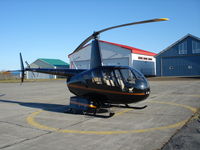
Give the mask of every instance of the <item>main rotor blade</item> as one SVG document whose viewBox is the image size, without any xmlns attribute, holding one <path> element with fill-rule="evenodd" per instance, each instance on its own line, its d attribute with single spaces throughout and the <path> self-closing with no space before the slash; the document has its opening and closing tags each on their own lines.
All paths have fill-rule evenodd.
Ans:
<svg viewBox="0 0 200 150">
<path fill-rule="evenodd" d="M 170 19 L 167 18 L 156 18 L 158 19 L 154 19 L 142 21 L 129 23 L 115 26 L 106 28 L 99 31 L 98 32 L 99 34 L 106 31 L 117 28 L 127 26 L 139 24 L 149 23 L 153 22 L 166 21 Z"/>
<path fill-rule="evenodd" d="M 92 35 L 90 36 L 83 41 L 73 52 L 73 53 L 79 50 L 92 39 L 95 37 Z"/>
<path fill-rule="evenodd" d="M 126 26 L 141 24 L 154 22 L 165 21 L 170 20 L 167 18 L 156 18 L 158 19 L 154 19 L 142 21 L 129 23 L 115 26 L 110 27 L 100 30 L 96 32 L 95 32 L 83 41 L 73 52 L 73 53 L 79 50 L 80 49 L 87 43 L 92 39 L 97 37 L 100 33 L 113 29 Z"/>
</svg>

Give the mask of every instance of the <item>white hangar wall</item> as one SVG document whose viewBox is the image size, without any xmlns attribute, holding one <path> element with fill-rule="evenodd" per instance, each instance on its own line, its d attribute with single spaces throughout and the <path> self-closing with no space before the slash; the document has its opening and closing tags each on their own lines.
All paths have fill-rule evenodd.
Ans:
<svg viewBox="0 0 200 150">
<path fill-rule="evenodd" d="M 103 65 L 129 65 L 129 60 L 131 55 L 131 51 L 117 46 L 108 44 L 106 43 L 100 42 L 100 45 L 103 62 Z M 90 61 L 91 49 L 91 45 L 89 45 L 87 46 L 75 53 L 69 55 L 70 64 L 70 68 L 87 69 L 89 69 Z"/>
<path fill-rule="evenodd" d="M 118 44 L 114 43 L 110 44 L 110 42 L 102 41 L 99 42 L 99 43 L 101 50 L 103 65 L 112 65 L 129 66 L 137 69 L 143 73 L 145 75 L 155 76 L 155 59 L 153 56 L 149 56 L 140 54 L 133 53 L 131 49 L 127 49 L 128 45 L 127 47 L 119 46 Z M 73 53 L 68 56 L 70 61 L 70 68 L 76 69 L 74 68 L 81 69 L 89 69 L 90 67 L 91 43 L 82 49 L 75 53 Z M 140 59 L 140 58 L 144 58 L 145 59 Z"/>
</svg>

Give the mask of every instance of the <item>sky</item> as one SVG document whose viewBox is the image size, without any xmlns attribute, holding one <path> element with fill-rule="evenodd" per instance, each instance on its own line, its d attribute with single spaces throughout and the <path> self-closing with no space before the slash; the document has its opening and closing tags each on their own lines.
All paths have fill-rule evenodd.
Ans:
<svg viewBox="0 0 200 150">
<path fill-rule="evenodd" d="M 158 22 L 131 26 L 115 29 L 105 32 L 100 35 L 100 39 L 106 41 L 122 44 L 134 47 L 153 52 L 158 53 L 184 36 L 189 33 L 200 38 L 200 0 L 118 0 L 0 0 L 0 70 L 11 70 L 20 69 L 19 52 L 22 53 L 24 61 L 31 63 L 39 58 L 51 58 L 60 59 L 69 63 L 68 55 L 86 38 L 94 32 L 108 27 L 136 21 L 140 21 L 157 18 L 169 18 L 169 21 Z"/>
</svg>

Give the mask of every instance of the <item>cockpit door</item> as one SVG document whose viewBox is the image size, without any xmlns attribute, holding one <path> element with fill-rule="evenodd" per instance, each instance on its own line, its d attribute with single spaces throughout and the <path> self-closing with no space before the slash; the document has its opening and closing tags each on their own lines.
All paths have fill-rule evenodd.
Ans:
<svg viewBox="0 0 200 150">
<path fill-rule="evenodd" d="M 116 78 L 115 75 L 115 74 L 112 69 L 106 69 L 104 68 L 102 72 L 103 74 L 103 80 L 105 85 L 111 87 L 118 87 L 118 83 Z"/>
<path fill-rule="evenodd" d="M 121 68 L 119 69 L 115 69 L 115 72 L 117 80 L 119 84 L 119 85 L 123 91 L 132 92 L 135 82 L 136 79 L 135 76 L 132 71 L 128 68 Z"/>
<path fill-rule="evenodd" d="M 124 83 L 123 78 L 123 77 L 119 69 L 115 69 L 114 71 L 116 79 L 118 83 L 118 84 L 123 91 L 125 87 Z"/>
<path fill-rule="evenodd" d="M 120 69 L 121 74 L 123 77 L 125 85 L 126 83 L 131 84 L 135 84 L 135 80 L 136 80 L 135 76 L 131 70 L 127 68 L 128 69 L 124 68 L 126 69 L 122 68 L 124 69 Z"/>
</svg>

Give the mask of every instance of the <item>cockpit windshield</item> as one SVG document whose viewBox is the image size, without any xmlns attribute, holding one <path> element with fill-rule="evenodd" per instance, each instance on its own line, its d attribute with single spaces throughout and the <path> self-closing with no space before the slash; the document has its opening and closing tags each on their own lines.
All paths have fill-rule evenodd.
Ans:
<svg viewBox="0 0 200 150">
<path fill-rule="evenodd" d="M 132 71 L 128 68 L 126 69 L 120 69 L 121 74 L 123 79 L 125 83 L 129 83 L 134 84 L 135 82 L 135 78 L 136 80 L 135 76 Z"/>
<path fill-rule="evenodd" d="M 124 89 L 128 87 L 129 89 L 129 87 L 133 87 L 133 84 L 135 84 L 136 77 L 132 70 L 129 68 L 114 68 L 110 69 L 104 68 L 102 72 L 103 74 L 103 79 L 104 83 L 108 86 L 116 86 L 122 88 L 120 89 Z"/>
<path fill-rule="evenodd" d="M 144 75 L 139 71 L 135 69 L 131 68 L 130 68 L 132 72 L 133 72 L 137 79 L 145 78 L 144 77 Z"/>
<path fill-rule="evenodd" d="M 109 87 L 119 87 L 123 90 L 132 88 L 136 82 L 137 79 L 141 79 L 144 77 L 141 73 L 136 70 L 132 68 L 127 67 L 121 68 L 122 67 L 118 67 L 116 68 L 98 68 L 93 70 L 91 76 L 92 74 L 92 82 L 96 84 L 97 85 L 101 85 L 101 84 L 105 85 Z"/>
</svg>

